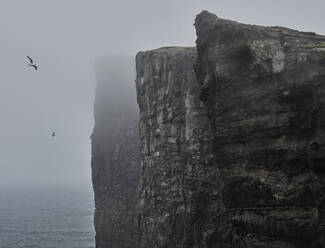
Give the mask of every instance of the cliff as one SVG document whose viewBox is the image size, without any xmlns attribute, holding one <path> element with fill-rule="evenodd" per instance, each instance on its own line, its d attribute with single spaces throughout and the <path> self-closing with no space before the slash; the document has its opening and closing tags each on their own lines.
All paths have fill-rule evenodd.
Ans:
<svg viewBox="0 0 325 248">
<path fill-rule="evenodd" d="M 97 60 L 95 69 L 97 82 L 95 104 L 94 108 L 95 126 L 91 137 L 92 143 L 92 178 L 95 197 L 95 216 L 94 221 L 96 233 L 96 248 L 105 248 L 109 247 L 122 248 L 137 247 L 138 233 L 137 214 L 136 210 L 137 206 L 137 188 L 139 177 L 140 166 L 138 128 L 138 109 L 136 105 L 136 101 L 134 89 L 134 63 L 132 58 L 126 57 L 109 57 Z"/>
<path fill-rule="evenodd" d="M 325 120 L 325 36 L 277 27 L 265 27 L 241 24 L 231 21 L 220 19 L 216 16 L 207 12 L 202 12 L 196 19 L 198 58 L 196 68 L 197 76 L 201 91 L 200 97 L 206 107 L 213 131 L 216 165 L 219 170 L 217 178 L 222 181 L 221 196 L 223 213 L 218 217 L 214 216 L 214 222 L 217 227 L 221 219 L 226 221 L 228 227 L 214 231 L 210 235 L 216 241 L 212 243 L 226 247 L 236 244 L 236 247 L 324 247 L 325 226 L 325 166 L 324 162 Z"/>
<path fill-rule="evenodd" d="M 325 247 L 325 166 L 324 162 L 325 120 L 325 37 L 308 32 L 301 32 L 279 27 L 264 27 L 244 24 L 222 19 L 205 11 L 196 17 L 195 25 L 197 32 L 197 59 L 195 48 L 165 48 L 139 53 L 136 58 L 137 80 L 137 97 L 140 110 L 141 171 L 139 191 L 141 247 L 287 247 Z"/>
<path fill-rule="evenodd" d="M 163 248 L 202 248 L 206 247 L 237 248 L 325 248 L 325 37 L 311 32 L 302 32 L 280 27 L 266 27 L 242 24 L 222 19 L 204 10 L 195 20 L 197 36 L 197 48 L 169 47 L 138 53 L 136 57 L 136 91 L 140 114 L 139 119 L 132 91 L 132 76 L 126 76 L 126 71 L 132 71 L 129 64 L 114 59 L 110 62 L 104 61 L 97 63 L 97 90 L 95 106 L 95 127 L 92 137 L 92 163 L 96 208 L 95 214 L 96 248 L 120 247 Z"/>
<path fill-rule="evenodd" d="M 214 164 L 210 126 L 205 109 L 199 98 L 199 85 L 196 81 L 193 66 L 196 59 L 196 48 L 169 47 L 146 52 L 139 52 L 136 58 L 136 64 L 137 76 L 136 81 L 138 102 L 140 110 L 141 169 L 140 190 L 140 211 L 141 247 L 198 247 L 201 241 L 204 205 L 203 198 L 208 191 L 207 187 L 210 183 L 206 176 L 210 166 Z"/>
</svg>

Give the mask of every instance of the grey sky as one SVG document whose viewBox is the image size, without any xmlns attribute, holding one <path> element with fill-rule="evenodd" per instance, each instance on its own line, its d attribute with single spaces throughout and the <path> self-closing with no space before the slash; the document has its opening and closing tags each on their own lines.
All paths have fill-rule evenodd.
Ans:
<svg viewBox="0 0 325 248">
<path fill-rule="evenodd" d="M 0 141 L 0 187 L 19 185 L 90 185 L 90 142 L 89 137 L 93 127 L 92 106 L 95 77 L 93 67 L 94 59 L 99 56 L 120 55 L 129 55 L 134 56 L 137 51 L 172 45 L 193 46 L 195 42 L 194 17 L 204 8 L 223 18 L 232 19 L 246 23 L 266 25 L 277 25 L 325 34 L 324 17 L 325 2 L 321 0 L 308 1 L 294 0 L 236 0 L 166 0 L 162 1 L 150 0 L 121 0 L 117 1 L 97 0 L 0 0 L 0 114 L 1 118 Z M 26 66 L 26 55 L 31 55 L 40 66 L 37 72 Z M 53 127 L 57 130 L 57 136 L 54 140 L 50 136 Z"/>
</svg>

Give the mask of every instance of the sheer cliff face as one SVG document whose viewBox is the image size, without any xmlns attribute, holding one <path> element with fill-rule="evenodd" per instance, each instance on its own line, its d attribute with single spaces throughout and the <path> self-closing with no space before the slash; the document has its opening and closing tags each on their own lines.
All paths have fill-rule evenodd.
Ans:
<svg viewBox="0 0 325 248">
<path fill-rule="evenodd" d="M 124 92 L 121 82 L 132 82 L 131 77 L 124 78 L 125 71 L 133 69 L 115 59 L 110 63 L 99 63 L 97 92 L 95 106 L 95 118 L 96 124 L 92 137 L 92 167 L 96 206 L 95 219 L 97 248 L 118 247 L 167 248 L 209 247 L 234 248 L 316 248 L 325 247 L 325 36 L 277 27 L 265 27 L 240 24 L 232 21 L 220 19 L 205 11 L 196 17 L 197 48 L 170 47 L 139 53 L 136 58 L 136 83 L 137 99 L 140 110 L 140 121 L 138 126 L 138 113 L 132 93 L 132 83 Z"/>
<path fill-rule="evenodd" d="M 141 173 L 139 191 L 141 247 L 254 247 L 263 248 L 284 247 L 288 248 L 325 247 L 325 67 L 325 37 L 278 27 L 265 27 L 246 25 L 218 18 L 206 11 L 196 17 L 197 43 L 197 58 L 195 48 L 165 48 L 139 53 L 137 57 L 137 97 L 140 108 Z"/>
<path fill-rule="evenodd" d="M 204 206 L 208 204 L 205 200 L 208 189 L 212 187 L 206 175 L 214 161 L 211 136 L 211 130 L 203 104 L 199 99 L 199 86 L 196 81 L 193 69 L 193 65 L 196 59 L 196 48 L 169 47 L 151 51 L 138 53 L 136 60 L 137 77 L 136 81 L 138 102 L 140 109 L 141 168 L 140 191 L 140 207 L 141 247 L 199 247 L 202 239 L 202 225 L 204 221 Z"/>
<path fill-rule="evenodd" d="M 140 168 L 138 124 L 138 110 L 136 104 L 134 85 L 134 63 L 131 58 L 123 57 L 115 57 L 98 60 L 96 64 L 96 70 L 97 84 L 95 106 L 94 110 L 95 116 L 95 127 L 92 136 L 92 175 L 95 198 L 95 216 L 94 220 L 96 232 L 96 248 L 106 248 L 110 247 L 121 248 L 137 247 L 138 236 L 136 207 L 137 205 L 137 188 Z"/>
<path fill-rule="evenodd" d="M 276 27 L 265 27 L 246 25 L 218 18 L 214 15 L 203 11 L 196 19 L 198 61 L 196 67 L 197 77 L 201 90 L 200 97 L 206 107 L 211 125 L 214 139 L 214 152 L 219 173 L 218 178 L 222 183 L 221 192 L 223 213 L 219 217 L 213 216 L 216 226 L 223 221 L 229 226 L 220 232 L 214 231 L 209 235 L 215 239 L 214 243 L 228 247 L 325 247 L 325 117 L 325 37 L 311 33 L 307 33 Z"/>
</svg>

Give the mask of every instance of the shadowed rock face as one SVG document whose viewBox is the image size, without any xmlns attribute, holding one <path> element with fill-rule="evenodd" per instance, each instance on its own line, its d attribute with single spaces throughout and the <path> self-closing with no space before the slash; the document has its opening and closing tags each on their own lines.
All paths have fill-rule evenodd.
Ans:
<svg viewBox="0 0 325 248">
<path fill-rule="evenodd" d="M 140 109 L 141 170 L 140 189 L 140 206 L 141 247 L 201 247 L 202 235 L 202 229 L 205 219 L 205 207 L 208 203 L 206 195 L 212 196 L 213 192 L 208 191 L 215 186 L 215 180 L 209 180 L 211 166 L 215 164 L 212 146 L 211 131 L 206 112 L 202 103 L 199 99 L 199 86 L 196 81 L 193 66 L 196 59 L 196 48 L 168 47 L 137 54 L 136 61 L 137 76 L 136 81 L 138 102 Z"/>
<path fill-rule="evenodd" d="M 197 16 L 195 24 L 197 32 L 197 60 L 195 48 L 165 48 L 139 53 L 137 57 L 137 95 L 140 108 L 141 172 L 139 201 L 140 205 L 139 223 L 141 230 L 140 247 L 232 247 L 285 248 L 325 247 L 325 57 L 325 37 L 278 27 L 264 27 L 240 24 L 232 21 L 220 19 L 206 11 Z"/>
<path fill-rule="evenodd" d="M 232 21 L 220 19 L 216 16 L 205 11 L 198 15 L 195 22 L 197 33 L 197 44 L 198 58 L 196 68 L 196 74 L 201 91 L 200 98 L 206 107 L 214 138 L 214 149 L 218 178 L 222 183 L 222 187 L 218 190 L 222 196 L 222 214 L 211 216 L 213 220 L 208 226 L 216 226 L 208 236 L 208 247 L 282 247 L 325 247 L 325 104 L 325 37 L 310 33 L 306 33 L 278 27 L 264 27 L 240 24 Z"/>
<path fill-rule="evenodd" d="M 138 234 L 137 213 L 137 189 L 139 178 L 140 165 L 139 148 L 138 121 L 138 110 L 136 104 L 134 85 L 134 63 L 132 58 L 124 57 L 112 57 L 98 60 L 96 64 L 96 71 L 97 83 L 95 105 L 94 111 L 95 117 L 95 127 L 92 136 L 92 177 L 95 196 L 95 216 L 94 220 L 96 233 L 96 248 L 124 248 L 137 247 Z"/>
<path fill-rule="evenodd" d="M 168 248 L 177 247 L 266 248 L 325 248 L 325 40 L 324 36 L 277 27 L 265 27 L 240 24 L 232 21 L 220 19 L 205 11 L 196 17 L 197 48 L 170 47 L 139 53 L 136 58 L 136 81 L 137 99 L 140 109 L 140 154 L 138 153 L 137 112 L 130 97 L 121 97 L 121 92 L 113 92 L 109 97 L 101 92 L 110 91 L 115 88 L 98 88 L 95 106 L 96 125 L 92 137 L 92 168 L 96 205 L 95 220 L 97 248 L 119 247 Z M 109 73 L 104 70 L 105 77 L 124 74 L 119 65 Z M 139 215 L 136 219 L 136 204 L 139 208 Z M 138 167 L 141 156 L 141 173 Z M 140 176 L 138 196 L 137 187 Z"/>
</svg>

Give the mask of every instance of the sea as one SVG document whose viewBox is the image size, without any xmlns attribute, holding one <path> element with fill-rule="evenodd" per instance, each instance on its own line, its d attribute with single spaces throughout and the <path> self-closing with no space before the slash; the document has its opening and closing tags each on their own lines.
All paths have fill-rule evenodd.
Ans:
<svg viewBox="0 0 325 248">
<path fill-rule="evenodd" d="M 0 248 L 95 248 L 95 234 L 93 222 L 94 206 L 93 191 L 88 189 L 62 188 L 51 188 L 49 189 L 11 189 L 4 190 L 0 189 Z"/>
</svg>

